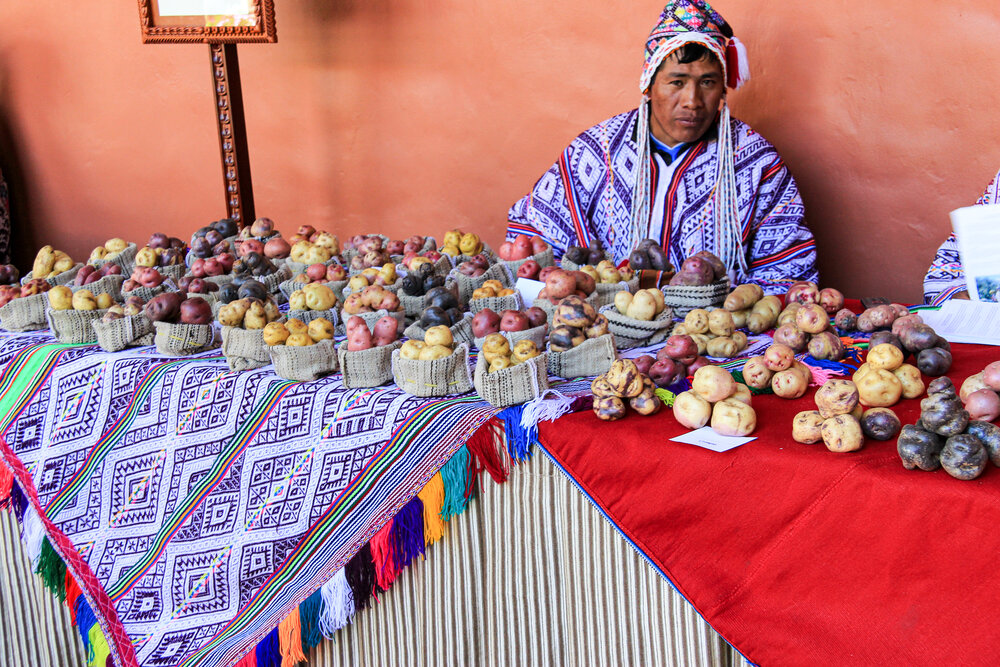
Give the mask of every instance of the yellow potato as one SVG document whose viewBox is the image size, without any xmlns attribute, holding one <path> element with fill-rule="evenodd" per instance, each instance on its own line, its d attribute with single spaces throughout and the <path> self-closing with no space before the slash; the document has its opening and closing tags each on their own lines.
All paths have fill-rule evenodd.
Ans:
<svg viewBox="0 0 1000 667">
<path fill-rule="evenodd" d="M 285 323 L 286 328 L 290 334 L 302 333 L 307 335 L 307 325 L 301 320 L 297 318 L 289 318 Z"/>
<path fill-rule="evenodd" d="M 674 416 L 681 425 L 693 430 L 701 428 L 707 424 L 712 414 L 712 407 L 710 403 L 692 391 L 685 391 L 675 397 L 672 409 Z"/>
<path fill-rule="evenodd" d="M 318 342 L 321 340 L 333 339 L 334 335 L 334 326 L 330 321 L 325 318 L 318 318 L 311 321 L 307 327 L 307 333 L 314 341 Z"/>
<path fill-rule="evenodd" d="M 917 398 L 924 394 L 925 388 L 920 371 L 914 366 L 910 364 L 902 364 L 892 371 L 902 385 L 902 397 L 908 399 Z"/>
<path fill-rule="evenodd" d="M 753 432 L 757 424 L 756 414 L 751 406 L 734 398 L 727 398 L 714 404 L 712 409 L 711 428 L 718 433 L 729 436 L 746 436 Z"/>
<path fill-rule="evenodd" d="M 824 419 L 817 410 L 800 412 L 794 417 L 792 425 L 792 438 L 797 442 L 804 444 L 814 444 L 822 441 L 822 427 Z"/>
<path fill-rule="evenodd" d="M 423 349 L 420 350 L 419 357 L 421 361 L 435 360 L 445 358 L 452 354 L 452 350 L 449 348 L 442 345 L 425 345 Z"/>
<path fill-rule="evenodd" d="M 709 312 L 708 317 L 708 323 L 709 331 L 717 336 L 723 336 L 727 337 L 731 335 L 735 329 L 735 324 L 731 312 L 724 309 L 716 309 Z"/>
<path fill-rule="evenodd" d="M 692 390 L 700 397 L 712 403 L 728 398 L 736 391 L 736 383 L 731 374 L 726 370 L 717 366 L 708 365 L 700 368 L 694 373 L 692 384 Z"/>
<path fill-rule="evenodd" d="M 402 347 L 400 349 L 400 356 L 405 359 L 418 360 L 420 356 L 421 351 L 425 346 L 424 342 L 414 339 L 410 339 L 403 343 Z"/>
<path fill-rule="evenodd" d="M 55 286 L 50 289 L 47 294 L 50 307 L 54 310 L 68 310 L 73 308 L 73 292 L 68 286 Z"/>
<path fill-rule="evenodd" d="M 268 324 L 266 312 L 262 303 L 258 301 L 251 304 L 244 315 L 243 320 L 243 327 L 249 330 L 261 330 Z"/>
<path fill-rule="evenodd" d="M 307 333 L 294 333 L 289 335 L 285 342 L 286 346 L 309 346 L 314 344 L 314 342 Z"/>
<path fill-rule="evenodd" d="M 271 322 L 266 325 L 263 330 L 263 339 L 265 343 L 270 346 L 277 345 L 283 345 L 290 334 L 283 324 L 276 322 Z"/>
<path fill-rule="evenodd" d="M 104 246 L 108 254 L 113 254 L 118 253 L 124 250 L 128 247 L 128 243 L 123 239 L 115 237 L 107 241 Z"/>
<path fill-rule="evenodd" d="M 889 343 L 883 343 L 875 346 L 869 350 L 867 358 L 868 365 L 873 369 L 881 369 L 892 371 L 898 368 L 902 365 L 904 357 L 902 351 L 895 346 Z"/>
<path fill-rule="evenodd" d="M 448 348 L 450 354 L 450 348 L 454 343 L 452 334 L 449 328 L 444 325 L 437 325 L 427 329 L 425 333 L 424 342 L 429 346 L 440 346 Z"/>
<path fill-rule="evenodd" d="M 305 292 L 302 290 L 294 290 L 289 297 L 289 310 L 307 310 L 308 306 Z"/>
<path fill-rule="evenodd" d="M 903 389 L 901 381 L 890 371 L 883 369 L 871 369 L 863 377 L 855 380 L 858 390 L 860 404 L 869 407 L 891 407 L 899 401 Z"/>
<path fill-rule="evenodd" d="M 102 293 L 96 296 L 98 309 L 106 309 L 111 307 L 115 302 L 111 295 L 107 293 Z"/>
<path fill-rule="evenodd" d="M 508 357 L 499 356 L 494 358 L 489 364 L 488 371 L 490 373 L 508 368 L 512 366 L 512 360 Z"/>
<path fill-rule="evenodd" d="M 74 310 L 79 310 L 83 311 L 96 310 L 98 306 L 94 295 L 88 290 L 83 289 L 73 293 L 72 298 L 72 306 Z"/>
<path fill-rule="evenodd" d="M 695 334 L 703 334 L 709 332 L 709 316 L 708 311 L 701 309 L 693 309 L 686 314 L 684 321 L 684 325 L 688 335 Z"/>
<path fill-rule="evenodd" d="M 854 451 L 860 449 L 863 443 L 863 434 L 859 421 L 850 415 L 838 415 L 825 420 L 821 428 L 822 439 L 829 450 L 838 453 Z"/>
<path fill-rule="evenodd" d="M 629 307 L 633 299 L 633 295 L 629 292 L 624 290 L 615 293 L 614 300 L 614 305 L 621 315 L 627 315 Z"/>
</svg>

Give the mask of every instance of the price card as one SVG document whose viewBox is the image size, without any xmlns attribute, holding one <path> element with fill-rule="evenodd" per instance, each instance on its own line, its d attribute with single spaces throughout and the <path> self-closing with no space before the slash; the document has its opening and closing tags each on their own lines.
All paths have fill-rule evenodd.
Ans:
<svg viewBox="0 0 1000 667">
<path fill-rule="evenodd" d="M 694 445 L 718 452 L 724 452 L 747 443 L 756 439 L 755 437 L 746 437 L 726 436 L 719 434 L 707 426 L 669 439 L 673 441 Z"/>
</svg>

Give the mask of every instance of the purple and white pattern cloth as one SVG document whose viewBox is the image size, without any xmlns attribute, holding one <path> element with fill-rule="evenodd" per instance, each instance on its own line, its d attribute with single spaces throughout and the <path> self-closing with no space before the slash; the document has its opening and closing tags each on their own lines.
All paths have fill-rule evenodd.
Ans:
<svg viewBox="0 0 1000 667">
<path fill-rule="evenodd" d="M 966 283 L 964 271 L 961 261 L 956 237 L 953 231 L 939 248 L 924 278 L 924 303 L 938 305 L 951 298 L 957 293 L 966 290 Z M 1000 173 L 999 171 L 975 205 L 1000 204 Z"/>
<path fill-rule="evenodd" d="M 596 237 L 617 263 L 627 258 L 632 249 L 630 226 L 637 166 L 636 126 L 638 109 L 605 120 L 579 135 L 537 182 L 531 192 L 513 205 L 509 212 L 508 240 L 521 233 L 543 236 L 552 246 L 558 258 L 571 245 L 585 245 Z M 760 284 L 767 293 L 783 292 L 795 280 L 818 281 L 815 241 L 804 221 L 804 207 L 793 177 L 773 146 L 745 123 L 734 118 L 730 125 L 734 145 L 737 200 L 748 272 L 736 272 L 735 281 Z M 716 248 L 713 193 L 718 174 L 717 138 L 712 131 L 680 157 L 668 188 L 652 188 L 666 193 L 661 242 L 675 268 L 696 251 Z"/>
</svg>

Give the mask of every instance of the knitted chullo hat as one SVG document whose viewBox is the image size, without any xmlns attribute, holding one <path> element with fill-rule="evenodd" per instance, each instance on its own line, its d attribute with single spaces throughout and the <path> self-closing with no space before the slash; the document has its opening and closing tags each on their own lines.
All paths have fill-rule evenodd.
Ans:
<svg viewBox="0 0 1000 667">
<path fill-rule="evenodd" d="M 649 235 L 649 209 L 651 184 L 649 134 L 649 87 L 660 64 L 671 54 L 688 43 L 700 43 L 716 56 L 722 67 L 723 76 L 729 87 L 737 89 L 750 77 L 745 48 L 734 36 L 728 23 L 704 0 L 672 0 L 664 9 L 645 46 L 645 61 L 640 82 L 640 90 L 643 96 L 640 106 L 637 132 L 638 150 L 638 175 L 634 191 L 632 219 L 632 246 Z M 745 256 L 741 249 L 741 234 L 736 198 L 733 146 L 728 105 L 723 98 L 719 121 L 718 149 L 719 167 L 715 192 L 716 254 L 732 269 L 738 265 L 745 274 L 747 269 Z"/>
</svg>

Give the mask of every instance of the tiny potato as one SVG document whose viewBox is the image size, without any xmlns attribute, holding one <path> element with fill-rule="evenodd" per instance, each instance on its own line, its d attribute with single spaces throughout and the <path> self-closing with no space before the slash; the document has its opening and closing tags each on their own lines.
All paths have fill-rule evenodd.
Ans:
<svg viewBox="0 0 1000 667">
<path fill-rule="evenodd" d="M 276 322 L 271 322 L 265 326 L 262 333 L 265 344 L 270 346 L 277 345 L 283 345 L 290 334 L 283 324 Z"/>
<path fill-rule="evenodd" d="M 712 413 L 712 405 L 692 391 L 685 391 L 675 396 L 673 407 L 673 413 L 678 422 L 684 427 L 694 430 L 705 426 L 710 420 Z"/>
<path fill-rule="evenodd" d="M 808 381 L 803 378 L 801 372 L 794 368 L 790 368 L 775 373 L 772 377 L 771 382 L 772 391 L 781 398 L 793 399 L 801 397 L 808 388 Z"/>
<path fill-rule="evenodd" d="M 425 346 L 425 342 L 414 339 L 410 339 L 403 343 L 400 349 L 400 356 L 405 359 L 416 360 L 420 359 L 420 352 Z"/>
<path fill-rule="evenodd" d="M 483 343 L 482 352 L 488 362 L 492 362 L 493 359 L 499 357 L 509 357 L 511 353 L 510 343 L 506 337 L 499 333 L 493 333 L 486 336 Z"/>
<path fill-rule="evenodd" d="M 48 299 L 51 310 L 68 310 L 73 308 L 73 291 L 67 286 L 54 286 L 48 292 Z"/>
<path fill-rule="evenodd" d="M 770 386 L 771 380 L 773 373 L 766 365 L 763 356 L 756 356 L 747 360 L 742 370 L 744 381 L 750 387 L 757 389 L 763 389 Z"/>
<path fill-rule="evenodd" d="M 728 398 L 736 391 L 736 382 L 728 371 L 718 366 L 709 365 L 698 369 L 694 374 L 692 382 L 692 391 L 705 400 L 713 403 Z"/>
<path fill-rule="evenodd" d="M 318 318 L 311 321 L 307 327 L 307 333 L 314 341 L 318 342 L 322 340 L 333 339 L 334 335 L 334 326 L 330 321 L 325 318 Z"/>
<path fill-rule="evenodd" d="M 419 356 L 419 360 L 424 361 L 442 359 L 447 357 L 452 354 L 451 348 L 438 344 L 426 344 L 420 351 Z"/>
<path fill-rule="evenodd" d="M 448 326 L 442 325 L 437 325 L 427 329 L 425 333 L 424 342 L 429 346 L 440 346 L 450 348 L 454 343 L 452 334 Z"/>
<path fill-rule="evenodd" d="M 853 381 L 842 379 L 829 379 L 816 392 L 815 399 L 819 413 L 824 419 L 841 414 L 850 414 L 858 404 L 859 398 L 858 390 Z"/>
<path fill-rule="evenodd" d="M 709 312 L 703 309 L 693 309 L 686 314 L 684 321 L 685 330 L 688 335 L 695 334 L 703 334 L 709 332 Z"/>
<path fill-rule="evenodd" d="M 795 351 L 787 345 L 782 343 L 773 343 L 766 350 L 762 358 L 763 364 L 770 370 L 774 372 L 785 370 L 791 367 L 795 359 Z"/>
<path fill-rule="evenodd" d="M 850 415 L 837 415 L 825 420 L 821 428 L 822 438 L 824 443 L 830 451 L 840 453 L 855 451 L 860 449 L 863 443 L 863 434 L 859 421 Z"/>
<path fill-rule="evenodd" d="M 864 376 L 855 380 L 858 390 L 860 404 L 869 407 L 890 407 L 899 401 L 902 394 L 902 385 L 899 379 L 890 371 L 883 369 L 870 369 Z"/>
<path fill-rule="evenodd" d="M 804 444 L 814 444 L 822 441 L 822 426 L 824 419 L 818 411 L 800 411 L 794 418 L 792 424 L 792 438 L 797 442 Z"/>
<path fill-rule="evenodd" d="M 881 369 L 892 371 L 900 367 L 903 362 L 903 353 L 899 348 L 889 343 L 879 343 L 868 351 L 867 362 L 870 367 L 876 370 Z"/>
<path fill-rule="evenodd" d="M 717 336 L 726 337 L 730 336 L 735 329 L 733 317 L 730 311 L 723 309 L 716 309 L 709 312 L 708 321 L 709 331 Z"/>
<path fill-rule="evenodd" d="M 902 385 L 902 394 L 903 398 L 910 399 L 917 398 L 923 395 L 925 388 L 920 371 L 914 366 L 910 364 L 902 364 L 892 371 Z"/>
<path fill-rule="evenodd" d="M 714 404 L 712 409 L 711 428 L 719 434 L 729 436 L 746 436 L 753 432 L 757 424 L 756 414 L 751 406 L 733 398 L 727 398 Z"/>
</svg>

